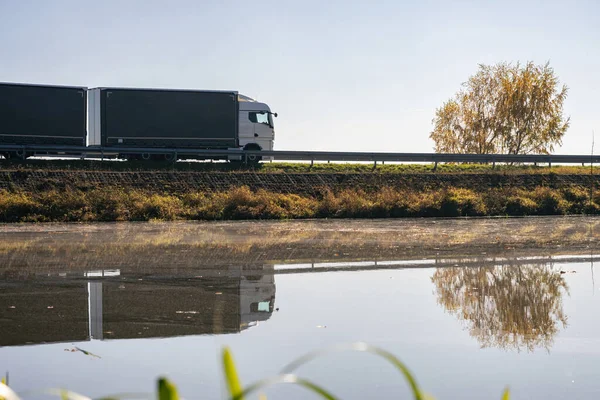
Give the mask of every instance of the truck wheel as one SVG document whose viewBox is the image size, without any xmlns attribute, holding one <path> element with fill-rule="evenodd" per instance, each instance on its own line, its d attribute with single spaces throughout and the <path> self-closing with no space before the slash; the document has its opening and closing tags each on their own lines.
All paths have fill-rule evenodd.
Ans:
<svg viewBox="0 0 600 400">
<path fill-rule="evenodd" d="M 249 164 L 256 164 L 263 159 L 261 158 L 263 157 L 256 155 L 253 154 L 249 155 L 245 155 L 244 158 L 247 162 Z M 244 146 L 244 150 L 249 150 L 258 151 L 262 150 L 260 146 L 256 144 L 250 144 L 245 147 Z"/>
<path fill-rule="evenodd" d="M 162 156 L 162 159 L 167 162 L 176 162 L 177 160 L 177 158 L 174 153 L 167 153 Z"/>
</svg>

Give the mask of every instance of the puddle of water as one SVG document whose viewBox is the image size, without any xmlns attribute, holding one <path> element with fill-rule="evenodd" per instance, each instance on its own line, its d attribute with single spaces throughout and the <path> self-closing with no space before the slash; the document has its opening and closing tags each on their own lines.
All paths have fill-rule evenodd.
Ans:
<svg viewBox="0 0 600 400">
<path fill-rule="evenodd" d="M 59 238 L 47 232 L 18 232 L 18 242 L 7 232 L 0 239 L 0 247 L 13 246 L 0 255 L 0 371 L 9 370 L 11 384 L 17 391 L 60 386 L 93 396 L 125 392 L 152 392 L 155 377 L 166 374 L 175 381 L 185 398 L 221 398 L 223 393 L 218 354 L 223 345 L 231 346 L 244 384 L 277 373 L 287 363 L 311 350 L 361 340 L 393 352 L 409 365 L 423 388 L 440 399 L 465 398 L 498 398 L 504 386 L 510 385 L 514 398 L 589 398 L 600 393 L 597 368 L 600 358 L 600 323 L 597 316 L 600 294 L 594 275 L 595 254 L 549 254 L 546 249 L 537 249 L 538 255 L 506 252 L 491 256 L 491 248 L 476 258 L 432 253 L 415 260 L 383 258 L 378 251 L 385 239 L 372 248 L 345 238 L 332 239 L 327 246 L 310 246 L 323 231 L 305 232 L 300 240 L 264 243 L 255 238 L 225 242 L 193 239 L 191 228 L 179 236 L 172 225 L 170 239 L 151 225 L 136 225 L 133 232 L 114 225 L 111 241 L 110 226 L 61 227 Z M 299 374 L 325 386 L 341 398 L 390 398 L 409 391 L 397 372 L 386 363 L 365 353 L 337 353 L 314 361 L 298 370 Z M 268 390 L 269 398 L 303 399 L 307 392 L 287 386 Z M 204 225 L 197 233 L 213 239 L 217 235 Z M 141 239 L 146 228 L 156 233 L 145 242 Z M 282 259 L 291 252 L 301 253 L 303 257 Z M 358 254 L 362 257 L 344 256 L 344 251 Z M 102 230 L 102 240 L 92 232 Z"/>
</svg>

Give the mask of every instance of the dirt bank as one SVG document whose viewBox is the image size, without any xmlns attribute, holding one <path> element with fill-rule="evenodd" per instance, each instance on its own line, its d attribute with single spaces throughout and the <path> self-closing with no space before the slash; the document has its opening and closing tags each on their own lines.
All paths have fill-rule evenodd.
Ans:
<svg viewBox="0 0 600 400">
<path fill-rule="evenodd" d="M 97 188 L 116 188 L 145 190 L 162 193 L 180 193 L 193 191 L 212 192 L 226 191 L 234 187 L 246 186 L 255 191 L 261 189 L 279 193 L 312 194 L 324 188 L 336 191 L 347 189 L 360 189 L 368 192 L 387 187 L 397 189 L 426 190 L 451 187 L 479 190 L 494 188 L 516 188 L 531 189 L 538 187 L 561 188 L 575 186 L 581 186 L 598 188 L 600 184 L 600 175 L 536 173 L 517 174 L 511 173 L 377 173 L 290 173 L 280 172 L 272 173 L 245 171 L 231 172 L 163 171 L 94 171 L 78 170 L 74 171 L 54 170 L 2 170 L 0 174 L 0 189 L 15 191 L 79 190 L 85 191 Z"/>
<path fill-rule="evenodd" d="M 474 172 L 466 168 L 460 172 L 387 172 L 383 170 L 353 172 L 332 170 L 317 172 L 290 172 L 285 169 L 228 171 L 222 170 L 105 170 L 56 168 L 51 165 L 36 169 L 33 164 L 0 170 L 0 222 L 67 222 L 173 220 L 288 219 L 489 216 L 600 214 L 600 174 L 567 173 L 575 168 L 556 173 L 545 170 L 489 170 Z"/>
</svg>

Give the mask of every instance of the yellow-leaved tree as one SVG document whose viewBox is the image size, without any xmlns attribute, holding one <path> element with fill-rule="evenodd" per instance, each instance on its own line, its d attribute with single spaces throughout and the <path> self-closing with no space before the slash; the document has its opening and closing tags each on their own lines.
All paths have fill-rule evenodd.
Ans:
<svg viewBox="0 0 600 400">
<path fill-rule="evenodd" d="M 563 105 L 569 89 L 560 83 L 549 63 L 540 66 L 529 61 L 526 65 L 506 63 L 501 63 L 494 65 L 480 65 L 477 73 L 471 76 L 456 95 L 437 109 L 433 120 L 434 128 L 429 137 L 435 141 L 435 151 L 445 153 L 467 153 L 484 154 L 497 153 L 520 154 L 549 154 L 554 150 L 554 146 L 561 144 L 561 140 L 569 126 L 569 118 L 563 117 Z"/>
</svg>

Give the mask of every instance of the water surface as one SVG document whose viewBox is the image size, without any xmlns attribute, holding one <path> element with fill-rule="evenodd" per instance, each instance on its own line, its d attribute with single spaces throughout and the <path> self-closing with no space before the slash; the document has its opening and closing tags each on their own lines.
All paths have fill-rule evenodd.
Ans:
<svg viewBox="0 0 600 400">
<path fill-rule="evenodd" d="M 208 224 L 128 224 L 4 226 L 0 231 L 0 370 L 9 370 L 11 386 L 17 391 L 62 386 L 96 397 L 121 392 L 151 392 L 156 376 L 167 375 L 175 381 L 185 398 L 223 398 L 223 390 L 219 368 L 219 349 L 231 346 L 244 384 L 277 373 L 287 363 L 309 351 L 341 343 L 364 341 L 393 352 L 409 365 L 423 388 L 440 399 L 465 398 L 469 399 L 498 398 L 505 385 L 510 385 L 515 399 L 591 398 L 600 394 L 597 365 L 600 361 L 599 289 L 594 281 L 596 236 L 594 219 L 524 219 L 516 220 L 452 220 L 396 222 L 392 221 Z M 409 390 L 396 371 L 383 361 L 362 353 L 337 353 L 314 361 L 297 371 L 343 398 L 388 398 Z M 302 389 L 282 385 L 268 391 L 269 398 L 308 398 Z M 541 238 L 539 233 L 550 226 L 555 230 Z M 477 230 L 494 234 L 471 236 Z"/>
</svg>

